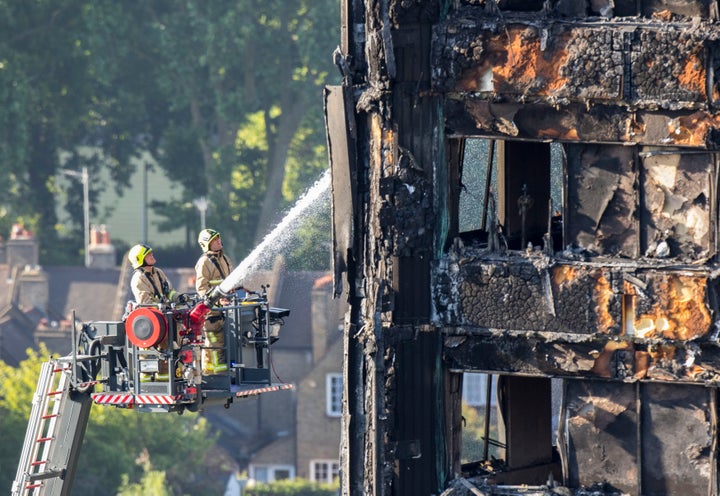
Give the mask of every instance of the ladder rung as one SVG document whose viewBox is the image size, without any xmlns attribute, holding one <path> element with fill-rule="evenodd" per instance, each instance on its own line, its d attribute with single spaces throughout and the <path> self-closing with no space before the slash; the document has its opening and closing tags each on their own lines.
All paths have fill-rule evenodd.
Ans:
<svg viewBox="0 0 720 496">
<path fill-rule="evenodd" d="M 27 489 L 33 489 L 41 487 L 42 484 L 40 483 L 37 483 L 33 484 L 29 484 L 24 487 Z"/>
<path fill-rule="evenodd" d="M 57 391 L 48 392 L 47 395 L 50 396 L 54 395 L 63 394 L 64 390 L 55 390 Z"/>
<path fill-rule="evenodd" d="M 41 461 L 36 461 L 31 463 L 31 466 L 38 466 L 47 463 L 47 460 L 39 460 Z"/>
<path fill-rule="evenodd" d="M 62 476 L 64 474 L 64 470 L 59 470 L 50 470 L 45 472 L 34 474 L 28 474 L 28 477 L 31 482 L 42 480 L 49 479 Z"/>
<path fill-rule="evenodd" d="M 46 419 L 54 418 L 59 416 L 59 414 L 48 414 L 41 417 L 41 418 L 45 420 Z"/>
<path fill-rule="evenodd" d="M 53 439 L 52 437 L 42 437 L 44 438 L 40 438 L 36 439 L 36 442 L 41 443 L 41 442 L 45 442 L 49 441 Z"/>
</svg>

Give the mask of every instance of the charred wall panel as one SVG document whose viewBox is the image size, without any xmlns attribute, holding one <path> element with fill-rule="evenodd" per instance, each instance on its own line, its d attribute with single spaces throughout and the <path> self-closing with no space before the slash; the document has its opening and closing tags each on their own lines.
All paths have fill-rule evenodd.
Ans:
<svg viewBox="0 0 720 496">
<path fill-rule="evenodd" d="M 683 490 L 682 476 L 713 494 L 716 437 L 714 397 L 676 390 L 644 390 L 646 382 L 716 385 L 719 379 L 717 267 L 714 261 L 716 184 L 714 159 L 696 152 L 720 148 L 719 87 L 717 2 L 657 0 L 443 1 L 353 0 L 347 12 L 344 87 L 352 95 L 358 141 L 351 145 L 359 162 L 357 204 L 353 208 L 358 227 L 350 247 L 358 268 L 348 276 L 354 297 L 345 338 L 351 372 L 346 415 L 343 470 L 355 480 L 343 484 L 344 492 L 375 495 L 440 494 L 458 464 L 459 399 L 455 381 L 441 381 L 447 374 L 470 370 L 517 376 L 577 378 L 568 386 L 564 451 L 568 486 L 605 482 L 634 494 Z M 456 203 L 461 177 L 458 140 L 468 137 L 495 137 L 509 141 L 559 141 L 566 146 L 568 162 L 563 217 L 565 240 L 554 249 L 512 245 L 491 219 L 489 231 L 467 243 L 457 237 Z M 692 450 L 670 442 L 676 425 L 689 432 Z M 686 152 L 675 162 L 638 145 Z M 516 434 L 526 419 L 513 419 Z M 416 296 L 430 296 L 432 309 Z M 506 197 L 508 209 L 520 195 Z M 530 178 L 544 181 L 545 173 Z"/>
<path fill-rule="evenodd" d="M 643 178 L 642 182 L 643 196 L 641 220 L 645 242 L 643 249 L 645 256 L 658 258 L 677 257 L 689 263 L 705 260 L 715 251 L 711 244 L 712 213 L 710 188 L 712 183 L 713 160 L 710 154 L 684 154 L 680 151 L 654 149 L 639 152 L 642 159 Z"/>
<path fill-rule="evenodd" d="M 560 435 L 567 458 L 567 476 L 573 486 L 590 485 L 602 479 L 622 492 L 651 496 L 679 494 L 691 496 L 715 495 L 717 474 L 715 469 L 716 457 L 713 446 L 713 438 L 716 427 L 715 392 L 709 388 L 659 384 L 625 384 L 579 381 L 567 381 L 563 409 L 566 429 Z"/>
<path fill-rule="evenodd" d="M 352 257 L 351 250 L 354 231 L 354 214 L 356 207 L 356 191 L 357 193 L 354 147 L 354 137 L 349 124 L 347 108 L 350 99 L 347 91 L 341 87 L 327 87 L 324 91 L 326 123 L 326 133 L 331 171 L 332 211 L 333 222 L 332 226 L 333 252 L 334 256 L 333 263 L 335 295 L 339 296 L 342 291 L 342 274 L 348 270 L 348 261 Z"/>
<path fill-rule="evenodd" d="M 461 325 L 478 329 L 478 336 L 461 338 L 478 343 L 453 342 L 453 350 L 447 350 L 447 357 L 452 356 L 456 367 L 462 369 L 567 375 L 583 374 L 605 378 L 700 382 L 716 377 L 720 368 L 714 324 L 717 310 L 716 282 L 703 274 L 669 273 L 649 268 L 630 270 L 624 266 L 606 267 L 597 264 L 563 263 L 548 267 L 539 256 L 534 260 L 518 256 L 502 260 L 459 264 L 457 272 L 448 271 L 437 275 L 440 285 L 436 287 L 435 300 L 439 315 L 449 325 Z M 489 344 L 493 339 L 502 339 L 503 343 Z"/>
<path fill-rule="evenodd" d="M 434 90 L 451 93 L 496 93 L 517 101 L 531 97 L 629 104 L 649 108 L 664 107 L 670 109 L 689 108 L 708 101 L 707 54 L 708 43 L 717 39 L 717 34 L 710 30 L 675 29 L 636 25 L 629 29 L 613 29 L 566 24 L 494 23 L 493 19 L 474 18 L 467 14 L 460 24 L 453 18 L 437 27 L 433 63 L 435 67 L 433 83 Z"/>
<path fill-rule="evenodd" d="M 596 332 L 609 332 L 614 326 L 619 328 L 621 308 L 610 287 L 610 273 L 600 268 L 563 267 L 544 267 L 541 260 L 536 264 L 518 257 L 510 260 L 462 266 L 459 285 L 460 321 L 466 324 L 499 329 L 592 334 Z"/>
<path fill-rule="evenodd" d="M 717 19 L 718 13 L 718 7 L 717 0 L 643 0 L 640 2 L 642 15 L 649 17 L 663 13 L 666 17 L 671 14 L 692 18 L 712 18 Z"/>
<path fill-rule="evenodd" d="M 568 175 L 568 204 L 565 210 L 568 238 L 567 243 L 597 255 L 620 255 L 628 257 L 636 257 L 639 252 L 639 243 L 635 186 L 637 180 L 634 165 L 634 149 L 625 147 L 566 145 Z"/>
<path fill-rule="evenodd" d="M 389 441 L 395 448 L 394 453 L 395 457 L 393 469 L 400 494 L 429 494 L 438 484 L 436 468 L 433 464 L 431 454 L 436 452 L 438 444 L 444 441 L 434 435 L 442 423 L 442 404 L 436 400 L 441 379 L 441 374 L 437 367 L 438 335 L 433 332 L 420 332 L 416 339 L 398 342 L 396 360 L 393 369 L 398 372 L 395 393 L 397 401 L 394 430 L 390 435 Z M 409 473 L 414 473 L 413 477 L 402 477 Z M 418 391 L 422 391 L 422 397 L 418 397 Z"/>
<path fill-rule="evenodd" d="M 566 444 L 567 470 L 566 476 L 571 487 L 591 486 L 599 481 L 604 481 L 616 490 L 635 495 L 639 494 L 638 419 L 636 396 L 636 385 L 571 380 L 566 382 L 565 401 L 565 417 L 561 423 L 566 429 L 564 435 Z"/>
<path fill-rule="evenodd" d="M 522 139 L 560 139 L 570 141 L 718 147 L 718 137 L 711 131 L 720 127 L 720 120 L 712 108 L 720 93 L 713 54 L 718 40 L 718 30 L 709 24 L 682 22 L 661 24 L 645 23 L 606 23 L 601 26 L 570 22 L 560 23 L 546 17 L 542 23 L 519 17 L 482 17 L 477 10 L 465 9 L 452 14 L 434 29 L 432 89 L 447 94 L 446 116 L 449 133 L 459 135 L 491 135 Z"/>
<path fill-rule="evenodd" d="M 716 457 L 713 442 L 716 429 L 716 416 L 715 389 L 657 384 L 645 384 L 641 386 L 642 424 L 642 478 L 643 494 L 649 496 L 680 494 L 684 496 L 703 496 L 717 493 Z"/>
</svg>

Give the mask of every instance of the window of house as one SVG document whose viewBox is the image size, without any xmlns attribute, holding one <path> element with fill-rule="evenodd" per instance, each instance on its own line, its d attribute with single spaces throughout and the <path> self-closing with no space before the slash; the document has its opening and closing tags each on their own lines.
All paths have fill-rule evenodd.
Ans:
<svg viewBox="0 0 720 496">
<path fill-rule="evenodd" d="M 336 373 L 332 373 L 326 375 L 326 412 L 328 416 L 337 417 L 341 416 L 342 412 L 342 401 L 343 381 L 342 374 Z"/>
<path fill-rule="evenodd" d="M 334 480 L 339 477 L 339 462 L 332 460 L 312 460 L 310 463 L 310 481 L 318 483 L 333 483 Z"/>
<path fill-rule="evenodd" d="M 258 482 L 267 483 L 287 479 L 294 479 L 295 476 L 294 471 L 294 467 L 287 465 L 259 465 L 251 464 L 248 469 L 250 478 L 251 478 Z"/>
</svg>

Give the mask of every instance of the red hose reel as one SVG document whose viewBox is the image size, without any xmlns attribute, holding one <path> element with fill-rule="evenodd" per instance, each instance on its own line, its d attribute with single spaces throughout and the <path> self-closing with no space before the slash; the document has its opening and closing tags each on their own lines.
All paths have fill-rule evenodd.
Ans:
<svg viewBox="0 0 720 496">
<path fill-rule="evenodd" d="M 168 323 L 165 315 L 156 308 L 152 307 L 139 307 L 132 311 L 127 318 L 125 322 L 126 335 L 131 343 L 140 348 L 148 348 L 159 345 L 166 338 L 168 330 Z"/>
</svg>

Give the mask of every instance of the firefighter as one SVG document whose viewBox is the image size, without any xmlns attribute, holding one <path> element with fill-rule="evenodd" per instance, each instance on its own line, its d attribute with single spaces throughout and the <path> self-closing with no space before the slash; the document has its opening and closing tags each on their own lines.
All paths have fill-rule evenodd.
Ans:
<svg viewBox="0 0 720 496">
<path fill-rule="evenodd" d="M 137 305 L 146 305 L 175 303 L 185 303 L 184 295 L 179 295 L 174 289 L 162 270 L 154 266 L 156 261 L 151 247 L 145 244 L 139 244 L 132 247 L 128 254 L 128 258 L 134 270 L 131 281 L 131 289 Z M 155 374 L 141 374 L 141 381 L 145 382 L 154 380 L 163 381 L 168 381 L 168 363 L 162 359 L 159 364 L 159 371 Z M 164 341 L 158 344 L 157 348 L 162 351 L 168 348 L 167 336 Z"/>
<path fill-rule="evenodd" d="M 219 232 L 212 229 L 204 229 L 199 233 L 198 242 L 203 252 L 195 265 L 196 277 L 196 291 L 202 297 L 222 282 L 232 271 L 232 264 L 228 257 L 224 254 L 222 240 Z M 203 329 L 204 342 L 202 366 L 204 374 L 214 374 L 226 372 L 228 368 L 225 355 L 224 320 L 222 312 L 218 311 L 212 311 L 206 317 Z"/>
<path fill-rule="evenodd" d="M 156 261 L 151 247 L 145 244 L 139 244 L 132 247 L 128 255 L 129 259 L 134 271 L 131 281 L 131 288 L 137 304 L 142 305 L 177 302 L 184 303 L 184 299 L 174 289 L 162 270 L 154 266 Z"/>
</svg>

